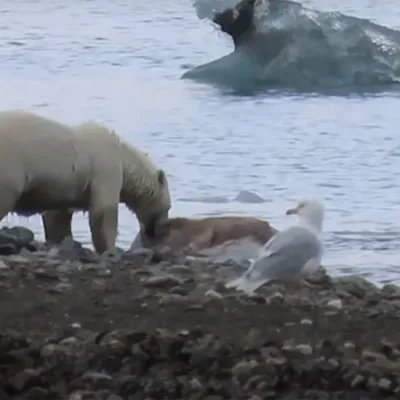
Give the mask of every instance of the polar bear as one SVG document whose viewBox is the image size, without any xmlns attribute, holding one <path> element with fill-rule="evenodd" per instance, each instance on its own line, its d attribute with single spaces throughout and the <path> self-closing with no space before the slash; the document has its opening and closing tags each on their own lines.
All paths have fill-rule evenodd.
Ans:
<svg viewBox="0 0 400 400">
<path fill-rule="evenodd" d="M 155 165 L 147 154 L 123 141 L 119 136 L 105 127 L 95 123 L 87 122 L 77 126 L 69 126 L 30 112 L 18 110 L 0 111 L 0 221 L 10 212 L 25 216 L 41 213 L 47 242 L 58 243 L 67 236 L 72 236 L 71 229 L 72 214 L 76 211 L 88 211 L 93 245 L 97 252 L 101 253 L 114 247 L 117 234 L 118 214 L 118 205 L 121 201 L 135 214 L 141 226 L 151 236 L 154 225 L 158 220 L 167 218 L 171 204 L 171 200 L 166 173 Z"/>
</svg>

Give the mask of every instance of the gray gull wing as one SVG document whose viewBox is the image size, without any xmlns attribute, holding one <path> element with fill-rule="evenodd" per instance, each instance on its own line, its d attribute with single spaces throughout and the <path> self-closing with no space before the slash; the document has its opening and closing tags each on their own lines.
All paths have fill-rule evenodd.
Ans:
<svg viewBox="0 0 400 400">
<path fill-rule="evenodd" d="M 294 226 L 277 233 L 264 247 L 260 252 L 259 256 L 252 264 L 243 276 L 228 283 L 226 287 L 235 287 L 246 292 L 252 292 L 270 280 L 291 278 L 299 274 L 308 261 L 313 260 L 318 264 L 321 259 L 323 248 L 322 243 L 315 232 L 302 226 Z"/>
</svg>

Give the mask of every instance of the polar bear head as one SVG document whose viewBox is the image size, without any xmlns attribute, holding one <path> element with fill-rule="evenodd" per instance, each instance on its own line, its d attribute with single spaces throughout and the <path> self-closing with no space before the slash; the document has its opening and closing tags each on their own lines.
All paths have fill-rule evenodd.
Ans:
<svg viewBox="0 0 400 400">
<path fill-rule="evenodd" d="M 169 188 L 168 180 L 165 172 L 154 163 L 148 153 L 141 150 L 121 140 L 121 144 L 123 164 L 123 187 L 121 193 L 122 200 L 131 211 L 135 213 L 141 226 L 148 236 L 152 237 L 157 222 L 168 218 L 169 211 L 171 207 L 171 198 Z"/>
</svg>

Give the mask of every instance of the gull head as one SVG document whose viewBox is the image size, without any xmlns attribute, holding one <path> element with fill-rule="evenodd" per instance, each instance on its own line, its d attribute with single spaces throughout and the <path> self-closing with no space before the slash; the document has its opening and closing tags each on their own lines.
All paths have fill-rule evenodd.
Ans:
<svg viewBox="0 0 400 400">
<path fill-rule="evenodd" d="M 310 226 L 318 230 L 318 231 L 322 231 L 322 227 L 324 216 L 324 207 L 322 203 L 316 200 L 311 199 L 307 199 L 299 202 L 295 208 L 289 209 L 286 211 L 286 215 L 291 215 L 295 214 L 299 216 L 300 220 Z"/>
</svg>

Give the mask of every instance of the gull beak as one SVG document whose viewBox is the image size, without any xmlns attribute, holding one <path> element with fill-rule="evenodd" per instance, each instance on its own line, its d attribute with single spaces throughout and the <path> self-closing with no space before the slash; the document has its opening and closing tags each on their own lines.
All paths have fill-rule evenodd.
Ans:
<svg viewBox="0 0 400 400">
<path fill-rule="evenodd" d="M 286 211 L 286 215 L 291 215 L 296 214 L 298 213 L 298 209 L 296 206 L 295 208 L 289 209 Z"/>
</svg>

